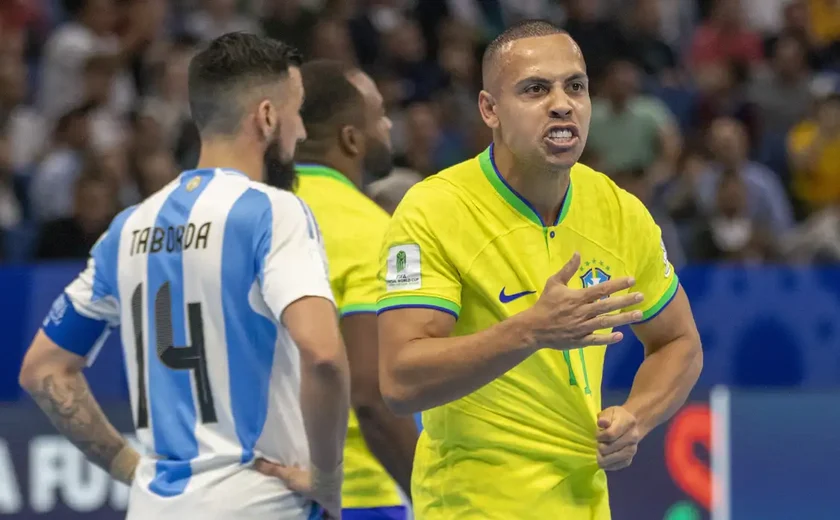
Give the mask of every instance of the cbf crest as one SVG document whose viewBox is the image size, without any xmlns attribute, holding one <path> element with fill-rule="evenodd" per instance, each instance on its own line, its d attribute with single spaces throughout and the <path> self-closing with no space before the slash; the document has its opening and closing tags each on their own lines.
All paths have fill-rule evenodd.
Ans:
<svg viewBox="0 0 840 520">
<path fill-rule="evenodd" d="M 582 287 L 585 288 L 601 284 L 611 279 L 609 272 L 611 268 L 602 261 L 593 260 L 589 261 L 583 262 L 579 270 Z"/>
</svg>

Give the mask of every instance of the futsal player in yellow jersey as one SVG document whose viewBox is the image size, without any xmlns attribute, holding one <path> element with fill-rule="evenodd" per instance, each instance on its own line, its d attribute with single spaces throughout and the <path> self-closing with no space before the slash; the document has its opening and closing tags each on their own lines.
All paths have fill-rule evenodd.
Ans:
<svg viewBox="0 0 840 520">
<path fill-rule="evenodd" d="M 323 236 L 329 265 L 331 285 L 339 312 L 351 370 L 351 402 L 355 413 L 350 414 L 344 462 L 343 515 L 344 520 L 404 519 L 406 511 L 396 485 L 386 470 L 409 491 L 413 454 L 417 439 L 417 429 L 413 418 L 396 417 L 384 404 L 379 392 L 376 317 L 375 313 L 379 287 L 377 279 L 379 250 L 390 216 L 360 191 L 363 169 L 376 176 L 383 176 L 391 170 L 390 122 L 384 114 L 382 97 L 373 81 L 363 72 L 332 61 L 319 60 L 304 64 L 301 69 L 306 98 L 301 113 L 308 137 L 297 149 L 297 193 L 313 211 Z"/>
<path fill-rule="evenodd" d="M 702 364 L 701 346 L 688 302 L 663 248 L 659 230 L 641 202 L 592 169 L 576 163 L 585 145 L 591 109 L 584 61 L 573 39 L 546 21 L 526 21 L 510 28 L 489 45 L 483 61 L 484 88 L 478 100 L 482 118 L 493 131 L 493 145 L 479 156 L 440 173 L 413 187 L 397 208 L 388 229 L 380 261 L 384 287 L 379 300 L 380 374 L 383 398 L 399 413 L 423 412 L 424 429 L 416 450 L 412 489 L 417 520 L 509 520 L 520 519 L 601 520 L 610 518 L 606 473 L 629 465 L 643 436 L 675 412 L 697 380 Z M 611 328 L 631 323 L 647 353 L 629 396 L 624 405 L 601 410 L 601 382 L 606 346 L 623 338 Z"/>
</svg>

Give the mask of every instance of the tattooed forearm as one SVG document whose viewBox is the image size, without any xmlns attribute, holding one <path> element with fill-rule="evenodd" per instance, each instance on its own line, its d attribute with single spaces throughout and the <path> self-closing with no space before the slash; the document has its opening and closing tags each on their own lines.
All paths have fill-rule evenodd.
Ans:
<svg viewBox="0 0 840 520">
<path fill-rule="evenodd" d="M 64 435 L 94 463 L 110 473 L 112 463 L 126 444 L 125 440 L 110 423 L 91 394 L 87 382 L 81 373 L 63 376 L 46 375 L 35 388 L 30 388 L 30 394 L 60 432 Z"/>
</svg>

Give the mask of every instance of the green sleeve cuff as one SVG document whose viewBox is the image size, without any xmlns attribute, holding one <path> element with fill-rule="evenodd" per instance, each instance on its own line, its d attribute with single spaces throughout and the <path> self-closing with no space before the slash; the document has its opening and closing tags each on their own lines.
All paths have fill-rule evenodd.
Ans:
<svg viewBox="0 0 840 520">
<path fill-rule="evenodd" d="M 415 295 L 408 296 L 402 295 L 386 296 L 379 300 L 377 308 L 377 314 L 390 310 L 402 308 L 427 308 L 441 311 L 452 315 L 457 319 L 460 312 L 460 306 L 457 304 L 447 299 L 438 297 Z"/>
<path fill-rule="evenodd" d="M 674 273 L 670 284 L 663 294 L 655 304 L 645 311 L 643 311 L 643 316 L 641 322 L 648 321 L 656 316 L 672 301 L 677 292 L 679 285 L 679 281 L 678 276 Z"/>
</svg>

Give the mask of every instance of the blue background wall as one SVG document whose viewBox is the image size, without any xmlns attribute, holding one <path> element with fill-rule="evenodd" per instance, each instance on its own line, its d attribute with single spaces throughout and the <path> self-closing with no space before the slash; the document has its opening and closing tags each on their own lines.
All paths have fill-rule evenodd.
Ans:
<svg viewBox="0 0 840 520">
<path fill-rule="evenodd" d="M 787 386 L 821 389 L 840 385 L 840 269 L 753 267 L 693 267 L 682 270 L 680 277 L 691 301 L 705 349 L 705 365 L 699 388 L 708 388 L 716 383 L 740 387 Z M 25 349 L 55 297 L 83 265 L 73 263 L 26 267 L 0 267 L 0 341 L 4 353 L 0 367 L 0 401 L 16 401 L 21 395 L 15 379 Z M 90 372 L 90 379 L 95 393 L 102 399 L 125 399 L 127 394 L 117 333 L 112 335 Z M 608 350 L 604 390 L 628 389 L 642 357 L 642 348 L 635 339 L 630 338 Z"/>
</svg>

